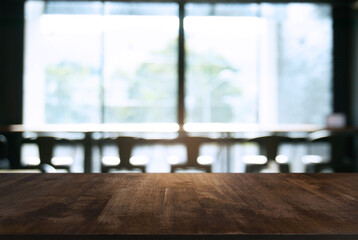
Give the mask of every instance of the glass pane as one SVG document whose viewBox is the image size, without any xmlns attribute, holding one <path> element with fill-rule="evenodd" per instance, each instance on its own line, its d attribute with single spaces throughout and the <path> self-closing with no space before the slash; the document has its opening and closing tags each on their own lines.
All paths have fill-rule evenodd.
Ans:
<svg viewBox="0 0 358 240">
<path fill-rule="evenodd" d="M 187 82 L 186 91 L 187 122 L 220 122 L 229 123 L 233 122 L 250 123 L 257 121 L 258 68 L 258 56 L 259 32 L 263 21 L 258 17 L 223 16 L 219 13 L 230 14 L 226 10 L 231 9 L 230 15 L 236 14 L 241 15 L 245 14 L 252 15 L 256 5 L 252 4 L 204 5 L 200 4 L 187 4 L 187 14 L 195 13 L 195 16 L 186 16 L 184 22 L 186 42 L 187 69 L 186 78 Z"/>
<path fill-rule="evenodd" d="M 28 1 L 26 5 L 26 33 L 25 68 L 24 123 L 28 125 L 35 125 L 47 123 L 98 123 L 100 119 L 100 103 L 99 92 L 100 88 L 101 30 L 101 11 L 90 2 L 52 2 Z M 87 5 L 88 10 L 99 12 L 98 14 L 86 15 L 82 14 Z"/>
<path fill-rule="evenodd" d="M 332 26 L 331 7 L 326 4 L 291 3 L 287 4 L 187 4 L 184 25 L 186 41 L 187 70 L 186 75 L 186 121 L 191 122 L 256 124 L 263 125 L 290 124 L 314 124 L 323 125 L 327 114 L 332 112 L 331 100 L 332 96 L 331 85 L 332 63 Z"/>
<path fill-rule="evenodd" d="M 294 124 L 301 123 L 324 125 L 326 116 L 332 112 L 332 34 L 332 26 L 331 7 L 327 5 L 309 4 L 288 4 L 285 9 L 285 19 L 278 24 L 279 28 L 278 35 L 280 43 L 278 51 L 279 76 L 278 79 L 278 105 L 277 114 L 279 123 L 290 123 Z M 268 4 L 263 7 L 271 10 L 276 6 L 272 4 Z"/>
<path fill-rule="evenodd" d="M 111 123 L 119 122 L 124 123 L 176 122 L 177 90 L 177 49 L 178 27 L 179 21 L 177 15 L 178 10 L 177 4 L 145 3 L 105 3 L 105 9 L 106 13 L 105 18 L 104 49 L 104 122 Z"/>
</svg>

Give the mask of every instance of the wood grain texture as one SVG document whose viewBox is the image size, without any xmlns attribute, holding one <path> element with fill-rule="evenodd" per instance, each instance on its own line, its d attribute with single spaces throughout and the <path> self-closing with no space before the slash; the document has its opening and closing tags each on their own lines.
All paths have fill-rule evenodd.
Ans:
<svg viewBox="0 0 358 240">
<path fill-rule="evenodd" d="M 0 239 L 215 239 L 358 239 L 358 174 L 180 174 L 0 174 Z"/>
</svg>

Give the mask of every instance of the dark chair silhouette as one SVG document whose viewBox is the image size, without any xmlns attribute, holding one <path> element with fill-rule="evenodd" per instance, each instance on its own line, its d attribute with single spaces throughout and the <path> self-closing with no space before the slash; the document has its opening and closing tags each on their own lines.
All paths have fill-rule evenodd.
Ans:
<svg viewBox="0 0 358 240">
<path fill-rule="evenodd" d="M 348 145 L 348 136 L 344 132 L 323 130 L 309 134 L 307 138 L 310 143 L 316 143 L 320 142 L 329 144 L 330 148 L 329 157 L 326 159 L 319 155 L 308 155 L 304 156 L 302 160 L 305 165 L 305 172 L 310 173 L 316 173 L 329 170 L 329 172 L 334 171 L 339 171 L 345 168 L 341 166 L 345 164 L 346 156 L 346 149 Z"/>
<path fill-rule="evenodd" d="M 102 153 L 101 155 L 103 156 L 103 148 L 106 143 L 114 141 L 117 147 L 118 147 L 119 157 L 120 162 L 114 165 L 106 165 L 101 159 L 101 172 L 105 172 L 103 173 L 109 172 L 115 170 L 123 170 L 128 171 L 139 170 L 144 173 L 145 171 L 146 173 L 146 166 L 144 165 L 133 165 L 130 160 L 132 156 L 132 152 L 135 145 L 138 142 L 139 138 L 132 137 L 128 136 L 121 136 L 114 139 L 103 139 L 101 142 L 101 148 L 100 146 Z"/>
<path fill-rule="evenodd" d="M 0 134 L 0 169 L 9 169 L 10 167 L 10 165 L 8 157 L 8 143 L 7 138 L 3 135 Z"/>
<path fill-rule="evenodd" d="M 55 137 L 47 136 L 40 136 L 30 142 L 33 142 L 38 146 L 40 162 L 39 166 L 36 166 L 43 172 L 54 172 L 58 171 L 55 169 L 64 169 L 70 172 L 71 165 L 69 164 L 57 164 L 55 165 L 52 161 L 52 160 L 54 156 L 54 150 L 56 145 L 63 144 L 73 144 L 70 140 L 66 139 L 60 139 Z M 35 166 L 29 166 L 28 167 L 32 168 Z"/>
<path fill-rule="evenodd" d="M 271 136 L 263 136 L 250 139 L 249 138 L 249 142 L 254 142 L 258 144 L 260 157 L 259 159 L 257 155 L 256 156 L 252 156 L 252 160 L 245 161 L 245 172 L 259 172 L 268 167 L 271 162 L 276 162 L 279 166 L 279 171 L 286 173 L 290 171 L 288 162 L 282 162 L 276 161 L 277 159 L 279 147 L 283 142 L 290 142 L 291 138 L 283 136 L 277 136 L 273 135 Z M 255 160 L 258 159 L 258 161 Z"/>
<path fill-rule="evenodd" d="M 175 172 L 180 169 L 181 170 L 186 170 L 191 169 L 202 170 L 209 173 L 212 172 L 212 166 L 210 165 L 203 165 L 199 164 L 197 160 L 199 156 L 200 147 L 201 147 L 203 143 L 208 142 L 210 142 L 210 138 L 205 137 L 187 136 L 185 137 L 181 137 L 174 140 L 176 142 L 180 142 L 185 144 L 186 150 L 186 154 L 187 158 L 185 163 L 181 164 L 179 164 L 171 165 L 171 173 Z"/>
</svg>

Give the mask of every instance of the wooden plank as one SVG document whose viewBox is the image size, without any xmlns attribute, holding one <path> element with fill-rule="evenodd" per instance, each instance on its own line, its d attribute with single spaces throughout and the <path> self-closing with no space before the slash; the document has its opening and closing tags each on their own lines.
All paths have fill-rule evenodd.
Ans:
<svg viewBox="0 0 358 240">
<path fill-rule="evenodd" d="M 0 174 L 0 239 L 175 239 L 239 239 L 358 239 L 358 174 L 234 174 Z"/>
</svg>

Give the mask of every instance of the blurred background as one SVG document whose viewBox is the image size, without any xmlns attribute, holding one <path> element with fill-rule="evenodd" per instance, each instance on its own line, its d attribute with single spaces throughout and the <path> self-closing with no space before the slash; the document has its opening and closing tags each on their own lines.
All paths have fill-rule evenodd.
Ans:
<svg viewBox="0 0 358 240">
<path fill-rule="evenodd" d="M 178 1 L 32 1 L 5 1 L 0 4 L 1 58 L 0 118 L 2 141 L 2 169 L 50 172 L 125 172 L 129 171 L 150 172 L 198 171 L 211 172 L 358 172 L 357 139 L 358 109 L 357 34 L 358 30 L 357 5 L 354 1 L 327 1 L 294 3 L 290 1 L 244 1 Z"/>
</svg>

